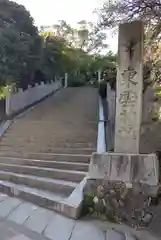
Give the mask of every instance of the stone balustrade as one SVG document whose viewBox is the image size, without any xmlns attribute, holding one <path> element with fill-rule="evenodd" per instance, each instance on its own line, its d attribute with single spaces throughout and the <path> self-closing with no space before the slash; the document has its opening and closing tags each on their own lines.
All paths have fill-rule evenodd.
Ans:
<svg viewBox="0 0 161 240">
<path fill-rule="evenodd" d="M 24 92 L 21 88 L 17 93 L 11 93 L 6 100 L 6 115 L 10 116 L 10 115 L 14 114 L 31 105 L 39 101 L 45 97 L 49 95 L 53 92 L 56 91 L 61 88 L 61 81 L 58 81 L 49 83 L 46 84 L 42 83 L 39 85 L 35 85 L 35 87 L 30 87 L 26 90 Z"/>
</svg>

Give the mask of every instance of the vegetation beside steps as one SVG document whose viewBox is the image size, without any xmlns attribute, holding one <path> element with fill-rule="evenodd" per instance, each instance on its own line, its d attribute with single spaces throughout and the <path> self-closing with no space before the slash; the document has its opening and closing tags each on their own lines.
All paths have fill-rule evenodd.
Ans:
<svg viewBox="0 0 161 240">
<path fill-rule="evenodd" d="M 146 195 L 144 191 L 146 187 L 142 184 L 133 184 L 133 188 L 128 188 L 125 183 L 119 181 L 113 182 L 104 180 L 88 179 L 84 191 L 84 197 L 82 215 L 85 216 L 90 216 L 91 218 L 95 218 L 116 223 L 129 225 L 131 227 L 137 228 L 144 227 L 144 228 L 148 227 L 152 220 L 154 212 L 151 210 L 154 209 L 152 199 L 147 195 Z"/>
</svg>

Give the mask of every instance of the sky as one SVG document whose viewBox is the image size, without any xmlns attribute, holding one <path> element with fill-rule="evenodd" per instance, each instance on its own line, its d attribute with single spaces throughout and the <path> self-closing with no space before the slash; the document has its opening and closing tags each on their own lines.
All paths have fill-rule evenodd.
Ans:
<svg viewBox="0 0 161 240">
<path fill-rule="evenodd" d="M 99 7 L 103 4 L 104 0 L 15 0 L 16 2 L 25 6 L 27 10 L 29 10 L 37 26 L 49 26 L 55 24 L 59 20 L 65 20 L 74 27 L 79 20 L 86 20 L 94 22 L 97 22 L 97 19 L 96 14 L 92 14 L 94 10 Z M 110 31 L 107 31 L 107 42 L 109 46 L 109 49 L 116 53 L 117 49 L 117 36 L 113 37 Z"/>
</svg>

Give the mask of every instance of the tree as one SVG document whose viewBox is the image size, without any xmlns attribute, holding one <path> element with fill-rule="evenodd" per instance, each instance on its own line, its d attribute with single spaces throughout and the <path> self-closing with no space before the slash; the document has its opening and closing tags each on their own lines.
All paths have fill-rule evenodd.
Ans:
<svg viewBox="0 0 161 240">
<path fill-rule="evenodd" d="M 68 45 L 65 39 L 59 37 L 53 36 L 50 33 L 48 37 L 47 34 L 44 33 L 44 36 L 47 36 L 47 37 L 44 38 L 44 45 L 43 50 L 40 67 L 41 69 L 48 79 L 52 79 L 54 75 L 61 75 L 65 73 L 68 70 L 67 61 L 69 65 L 69 56 L 67 60 L 67 57 Z"/>
<path fill-rule="evenodd" d="M 42 35 L 44 34 L 52 36 L 56 36 L 58 37 L 66 40 L 70 46 L 71 47 L 73 46 L 75 39 L 75 29 L 70 26 L 67 22 L 63 20 L 59 20 L 58 23 L 51 26 L 41 26 L 40 29 L 40 34 Z"/>
<path fill-rule="evenodd" d="M 40 35 L 44 38 L 44 45 L 41 69 L 45 75 L 47 75 L 49 79 L 54 75 L 61 75 L 68 71 L 70 79 L 75 85 L 82 84 L 90 80 L 91 80 L 93 74 L 100 69 L 103 71 L 107 71 L 116 67 L 116 56 L 109 51 L 106 56 L 101 55 L 93 51 L 93 53 L 86 51 L 90 40 L 86 38 L 86 32 L 86 21 L 81 21 L 80 26 L 77 31 L 82 32 L 76 42 L 72 43 L 68 37 L 69 31 L 66 32 L 67 36 L 65 34 L 65 30 L 62 31 L 59 27 L 57 31 L 52 31 L 52 28 L 46 27 L 41 29 Z M 44 28 L 47 31 L 43 31 Z M 58 30 L 58 34 L 58 36 L 56 35 Z M 88 41 L 86 42 L 82 41 Z"/>
<path fill-rule="evenodd" d="M 82 48 L 88 52 L 89 53 L 93 53 L 97 54 L 101 52 L 104 49 L 108 47 L 108 46 L 105 41 L 106 41 L 106 34 L 98 29 L 96 25 L 91 22 L 88 22 L 84 20 L 78 23 L 79 27 L 78 32 L 79 40 L 81 48 Z"/>
<path fill-rule="evenodd" d="M 78 48 L 82 49 L 87 52 L 92 53 L 90 52 L 94 52 L 99 53 L 102 49 L 107 48 L 107 44 L 105 42 L 106 38 L 106 34 L 97 30 L 97 28 L 93 23 L 83 20 L 79 22 L 78 21 L 77 28 L 72 28 L 66 21 L 62 20 L 56 24 L 51 26 L 41 27 L 41 32 L 48 32 L 53 33 L 53 35 L 66 39 L 66 40 L 71 48 Z"/>
<path fill-rule="evenodd" d="M 0 3 L 0 27 L 5 27 L 3 26 L 11 25 L 15 27 L 20 33 L 24 33 L 34 36 L 36 36 L 38 32 L 37 28 L 35 27 L 33 23 L 33 19 L 30 14 L 25 8 L 25 7 L 14 2 L 7 0 L 1 0 Z"/>
<path fill-rule="evenodd" d="M 40 58 L 41 48 L 41 40 L 38 34 L 37 28 L 33 24 L 33 20 L 30 15 L 28 11 L 22 6 L 16 3 L 6 0 L 1 0 L 0 3 L 0 80 L 1 84 L 6 84 L 15 82 L 21 86 L 21 87 L 26 88 L 32 81 L 32 76 L 38 63 Z"/>
<path fill-rule="evenodd" d="M 42 36 L 46 43 L 43 50 L 44 54 L 42 60 L 41 68 L 45 75 L 51 76 L 52 74 L 61 75 L 66 71 L 70 74 L 71 78 L 70 79 L 76 83 L 80 81 L 80 84 L 88 80 L 91 74 L 90 73 L 92 69 L 91 65 L 93 62 L 93 54 L 99 54 L 103 48 L 108 47 L 105 43 L 106 36 L 103 32 L 99 32 L 94 24 L 91 23 L 84 20 L 80 21 L 77 25 L 77 28 L 72 28 L 66 21 L 62 20 L 56 24 L 51 26 L 47 26 L 41 27 L 40 31 L 40 35 Z"/>
<path fill-rule="evenodd" d="M 32 85 L 36 82 L 51 80 L 56 75 L 62 76 L 67 71 L 74 80 L 83 82 L 87 81 L 92 71 L 96 71 L 101 64 L 103 70 L 108 64 L 105 58 L 103 59 L 99 54 L 104 47 L 107 47 L 105 43 L 105 35 L 103 32 L 99 32 L 95 25 L 89 22 L 83 21 L 79 22 L 77 28 L 73 28 L 65 21 L 59 21 L 58 24 L 48 27 L 42 27 L 40 33 L 33 23 L 33 20 L 29 12 L 23 6 L 8 0 L 0 0 L 0 84 L 3 85 L 15 83 L 18 86 L 24 89 L 28 87 L 29 84 Z"/>
<path fill-rule="evenodd" d="M 99 13 L 101 18 L 100 25 L 109 27 L 118 25 L 121 21 L 122 22 L 132 21 L 139 18 L 140 19 L 144 20 L 147 24 L 151 23 L 155 23 L 156 21 L 160 21 L 161 13 L 161 4 L 160 0 L 152 0 L 154 1 L 149 0 L 143 1 L 145 0 L 115 0 L 117 1 L 110 0 L 104 4 L 103 8 L 101 8 Z"/>
<path fill-rule="evenodd" d="M 112 0 L 105 3 L 103 7 L 98 12 L 100 19 L 99 23 L 99 27 L 104 29 L 109 28 L 114 28 L 118 26 L 118 24 L 126 22 L 130 22 L 134 20 L 139 19 L 143 20 L 145 25 L 145 50 L 144 59 L 145 79 L 147 79 L 147 71 L 150 76 L 150 72 L 153 68 L 154 74 L 153 74 L 155 82 L 158 76 L 161 77 L 158 71 L 158 67 L 161 63 L 161 57 L 160 59 L 161 50 L 160 46 L 161 32 L 161 4 L 160 0 L 122 0 L 112 1 Z"/>
<path fill-rule="evenodd" d="M 145 24 L 145 29 L 147 45 L 154 43 L 154 44 L 159 42 L 157 41 L 160 41 L 161 34 L 161 4 L 160 0 L 152 0 L 154 1 L 148 0 L 122 0 L 112 1 L 113 0 L 106 2 L 103 7 L 98 12 L 100 18 L 99 27 L 104 29 L 105 28 L 113 28 L 118 26 L 118 24 L 125 22 L 129 22 L 134 20 L 139 19 L 143 20 Z"/>
</svg>

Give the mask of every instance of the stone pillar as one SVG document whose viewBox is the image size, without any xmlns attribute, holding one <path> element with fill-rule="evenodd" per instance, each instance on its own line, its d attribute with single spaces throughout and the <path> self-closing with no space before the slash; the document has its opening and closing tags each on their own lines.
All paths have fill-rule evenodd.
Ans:
<svg viewBox="0 0 161 240">
<path fill-rule="evenodd" d="M 64 88 L 67 88 L 68 86 L 68 73 L 65 73 L 65 81 Z"/>
<path fill-rule="evenodd" d="M 115 146 L 114 151 L 118 153 L 139 153 L 139 147 L 140 131 L 142 108 L 143 77 L 143 23 L 139 21 L 135 21 L 131 23 L 121 24 L 119 28 L 119 45 L 118 58 L 117 81 L 116 109 L 115 124 Z"/>
<path fill-rule="evenodd" d="M 156 197 L 158 193 L 159 183 L 159 164 L 158 159 L 155 153 L 147 154 L 139 154 L 139 148 L 140 132 L 142 105 L 143 76 L 143 66 L 142 62 L 143 56 L 143 24 L 139 21 L 132 22 L 120 25 L 119 32 L 119 50 L 116 99 L 116 112 L 115 121 L 116 123 L 114 152 L 100 153 L 93 153 L 91 158 L 88 175 L 88 180 L 86 186 L 88 192 L 87 195 L 95 193 L 93 200 L 94 204 L 94 209 L 99 209 L 99 212 L 104 212 L 105 206 L 107 206 L 106 219 L 111 215 L 111 209 L 116 217 L 116 222 L 124 222 L 137 227 L 144 223 L 149 225 L 151 217 L 147 219 L 151 197 Z M 100 206 L 102 200 L 102 210 Z"/>
<path fill-rule="evenodd" d="M 107 94 L 108 110 L 108 121 L 107 126 L 108 126 L 107 130 L 108 128 L 107 135 L 107 144 L 108 150 L 113 150 L 114 148 L 114 136 L 115 120 L 115 116 L 116 112 L 115 105 L 116 97 L 116 93 L 113 89 L 112 90 L 110 85 L 111 84 L 107 83 Z"/>
<path fill-rule="evenodd" d="M 143 71 L 142 61 L 143 57 L 143 24 L 139 21 L 132 22 L 120 25 L 119 32 L 119 53 L 118 64 L 116 100 L 115 133 L 115 141 L 114 152 L 108 153 L 94 153 L 91 159 L 88 176 L 92 179 L 105 179 L 111 181 L 120 181 L 131 184 L 135 183 L 147 185 L 148 195 L 151 196 L 152 192 L 156 194 L 156 191 L 158 187 L 159 175 L 159 166 L 157 157 L 155 153 L 147 154 L 139 154 L 140 127 L 141 123 L 142 101 L 143 79 L 142 73 Z"/>
</svg>

